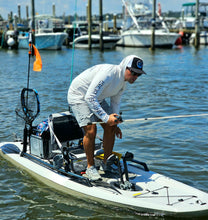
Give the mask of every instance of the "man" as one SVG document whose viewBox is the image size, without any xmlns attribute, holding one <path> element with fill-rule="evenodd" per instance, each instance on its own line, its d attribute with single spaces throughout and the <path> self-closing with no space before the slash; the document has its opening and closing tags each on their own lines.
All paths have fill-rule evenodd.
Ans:
<svg viewBox="0 0 208 220">
<path fill-rule="evenodd" d="M 97 131 L 96 122 L 94 125 L 92 122 L 102 121 L 101 125 L 104 130 L 103 140 L 104 154 L 104 159 L 102 167 L 104 171 L 114 172 L 111 161 L 113 148 L 115 139 L 115 134 L 118 138 L 122 138 L 122 133 L 120 129 L 117 125 L 122 122 L 117 119 L 119 111 L 121 96 L 128 81 L 131 85 L 141 75 L 146 73 L 143 70 L 143 61 L 138 56 L 130 55 L 123 59 L 119 65 L 103 64 L 94 66 L 84 71 L 73 80 L 68 92 L 68 102 L 80 126 L 84 131 L 83 143 L 86 154 L 88 166 L 86 172 L 89 178 L 94 181 L 100 179 L 101 177 L 94 165 L 94 154 L 96 133 Z M 110 105 L 106 102 L 105 98 L 110 98 Z"/>
</svg>

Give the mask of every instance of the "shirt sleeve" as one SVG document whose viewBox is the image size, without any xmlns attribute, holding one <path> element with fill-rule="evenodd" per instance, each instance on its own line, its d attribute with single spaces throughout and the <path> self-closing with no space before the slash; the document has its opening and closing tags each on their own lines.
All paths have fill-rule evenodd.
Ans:
<svg viewBox="0 0 208 220">
<path fill-rule="evenodd" d="M 121 97 L 124 91 L 125 87 L 123 87 L 119 92 L 117 95 L 111 97 L 110 102 L 110 103 L 113 113 L 115 113 L 119 114 L 120 107 Z"/>
<path fill-rule="evenodd" d="M 106 78 L 95 77 L 89 87 L 85 96 L 85 99 L 93 113 L 104 122 L 107 123 L 109 116 L 104 110 L 101 106 L 98 100 L 98 98 L 103 91 L 106 86 L 110 83 L 111 77 L 107 76 Z"/>
</svg>

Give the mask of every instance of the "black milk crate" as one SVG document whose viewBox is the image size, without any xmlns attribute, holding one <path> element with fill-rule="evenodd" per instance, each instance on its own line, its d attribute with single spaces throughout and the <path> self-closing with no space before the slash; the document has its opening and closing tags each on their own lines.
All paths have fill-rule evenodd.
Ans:
<svg viewBox="0 0 208 220">
<path fill-rule="evenodd" d="M 31 135 L 30 140 L 30 153 L 41 158 L 47 159 L 51 157 L 52 148 L 51 141 L 49 139 L 45 139 L 39 136 L 35 135 Z"/>
</svg>

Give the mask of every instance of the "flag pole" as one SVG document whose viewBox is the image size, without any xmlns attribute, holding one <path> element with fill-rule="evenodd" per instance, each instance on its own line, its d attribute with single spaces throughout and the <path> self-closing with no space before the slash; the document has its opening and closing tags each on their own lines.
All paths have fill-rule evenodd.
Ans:
<svg viewBox="0 0 208 220">
<path fill-rule="evenodd" d="M 28 95 L 29 85 L 30 69 L 30 61 L 32 53 L 32 34 L 33 33 L 29 32 L 29 49 L 28 56 L 29 54 L 28 69 L 27 83 L 26 96 L 26 106 L 28 106 Z M 24 152 L 25 154 L 27 150 L 28 137 L 28 134 L 29 130 L 27 126 L 27 124 L 25 121 L 25 126 L 23 132 L 23 147 L 22 151 L 20 155 L 23 156 L 24 156 Z"/>
<path fill-rule="evenodd" d="M 32 53 L 32 32 L 29 32 L 29 52 L 28 53 L 29 57 L 28 66 L 28 70 L 27 85 L 27 89 L 29 89 L 29 85 L 30 71 L 30 61 Z"/>
</svg>

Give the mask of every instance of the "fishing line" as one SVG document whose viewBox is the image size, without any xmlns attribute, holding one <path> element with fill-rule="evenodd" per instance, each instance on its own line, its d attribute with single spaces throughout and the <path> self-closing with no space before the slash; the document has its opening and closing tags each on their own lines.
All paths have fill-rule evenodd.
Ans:
<svg viewBox="0 0 208 220">
<path fill-rule="evenodd" d="M 75 44 L 74 42 L 75 38 L 76 24 L 75 20 L 76 22 L 77 8 L 77 0 L 75 0 L 75 12 L 74 17 L 73 32 L 73 39 L 72 43 L 73 41 L 72 48 L 72 54 L 71 69 L 70 84 L 71 84 L 73 76 L 74 59 Z"/>
</svg>

